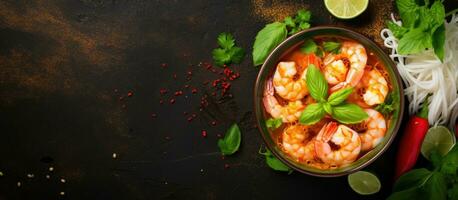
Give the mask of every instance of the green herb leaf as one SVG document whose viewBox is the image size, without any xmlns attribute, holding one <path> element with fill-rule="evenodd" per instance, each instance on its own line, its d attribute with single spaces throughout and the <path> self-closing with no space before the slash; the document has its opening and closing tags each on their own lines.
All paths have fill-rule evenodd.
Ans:
<svg viewBox="0 0 458 200">
<path fill-rule="evenodd" d="M 349 87 L 337 91 L 333 93 L 329 96 L 328 101 L 330 105 L 335 106 L 341 103 L 347 99 L 348 97 L 353 91 L 354 90 L 353 87 Z"/>
<path fill-rule="evenodd" d="M 228 130 L 226 133 L 224 138 L 218 140 L 218 145 L 222 154 L 225 155 L 229 155 L 233 154 L 239 149 L 241 141 L 241 132 L 237 124 L 233 124 Z"/>
<path fill-rule="evenodd" d="M 424 168 L 419 168 L 421 169 L 415 169 L 408 172 L 404 174 L 400 177 L 399 178 L 394 185 L 393 192 L 397 192 L 421 185 L 425 182 L 426 179 L 430 177 L 431 171 L 428 170 Z"/>
<path fill-rule="evenodd" d="M 301 10 L 298 11 L 296 16 L 295 19 L 296 22 L 306 22 L 310 21 L 311 16 L 311 12 L 310 11 L 301 9 Z"/>
<path fill-rule="evenodd" d="M 312 97 L 319 102 L 324 101 L 327 96 L 328 90 L 328 85 L 326 80 L 323 75 L 318 68 L 315 67 L 315 65 L 311 64 L 307 67 L 306 75 L 306 79 L 307 87 L 309 90 Z"/>
<path fill-rule="evenodd" d="M 238 64 L 241 63 L 245 55 L 245 51 L 242 48 L 238 47 L 234 47 L 229 50 L 229 53 L 231 57 L 231 62 L 234 63 Z"/>
<path fill-rule="evenodd" d="M 274 170 L 279 171 L 288 172 L 289 174 L 293 172 L 294 171 L 279 160 L 266 148 L 264 149 L 267 151 L 263 152 L 262 153 L 262 148 L 259 149 L 259 154 L 264 155 L 266 159 L 266 164 L 271 168 Z"/>
<path fill-rule="evenodd" d="M 331 52 L 335 54 L 339 54 L 341 45 L 341 43 L 335 42 L 324 42 L 323 45 L 324 50 L 328 52 Z"/>
<path fill-rule="evenodd" d="M 272 129 L 276 129 L 280 127 L 282 124 L 282 119 L 280 118 L 275 119 L 271 118 L 270 118 L 265 122 L 267 127 Z"/>
<path fill-rule="evenodd" d="M 411 29 L 400 39 L 398 47 L 398 52 L 403 55 L 418 53 L 422 51 L 427 48 L 428 48 L 432 47 L 431 34 L 427 32 L 425 32 L 421 29 Z"/>
<path fill-rule="evenodd" d="M 443 3 L 440 1 L 435 1 L 432 5 L 430 9 L 430 15 L 428 16 L 431 20 L 432 21 L 432 25 L 434 25 L 434 27 L 438 27 L 444 24 L 445 16 L 445 9 Z"/>
<path fill-rule="evenodd" d="M 217 48 L 212 51 L 213 58 L 216 65 L 221 66 L 222 66 L 227 63 L 230 63 L 231 59 L 231 56 L 229 52 L 228 54 L 228 50 L 220 48 Z"/>
<path fill-rule="evenodd" d="M 221 48 L 213 49 L 212 54 L 213 58 L 216 65 L 221 66 L 232 63 L 241 63 L 244 57 L 245 53 L 243 49 L 239 47 L 235 47 L 235 41 L 232 35 L 228 33 L 222 33 L 218 36 L 217 41 L 218 43 Z"/>
<path fill-rule="evenodd" d="M 227 33 L 223 32 L 222 34 L 221 32 L 217 39 L 218 43 L 219 44 L 221 48 L 225 49 L 229 49 L 233 47 L 235 45 L 235 41 L 233 37 L 230 33 Z"/>
<path fill-rule="evenodd" d="M 299 29 L 304 30 L 310 28 L 311 25 L 307 22 L 301 22 L 299 25 Z"/>
<path fill-rule="evenodd" d="M 313 40 L 309 39 L 307 40 L 305 40 L 300 49 L 300 51 L 307 54 L 314 53 L 318 50 L 318 46 Z"/>
<path fill-rule="evenodd" d="M 432 39 L 432 44 L 436 55 L 443 63 L 443 61 L 445 54 L 445 25 L 443 24 L 437 28 L 433 34 Z"/>
<path fill-rule="evenodd" d="M 293 20 L 291 16 L 287 16 L 286 18 L 285 16 L 284 23 L 287 27 L 296 27 L 295 21 Z"/>
<path fill-rule="evenodd" d="M 368 115 L 362 108 L 355 104 L 342 104 L 337 106 L 333 107 L 333 112 L 332 117 L 338 121 L 345 124 L 354 124 L 359 123 L 363 121 L 369 117 Z"/>
<path fill-rule="evenodd" d="M 406 189 L 394 193 L 388 197 L 388 200 L 400 200 L 411 199 L 424 200 L 422 199 L 429 200 L 446 200 L 446 194 L 447 194 L 445 178 L 440 172 L 433 171 L 427 174 L 421 173 L 423 174 L 418 174 L 421 178 L 421 179 L 413 177 L 413 175 L 409 178 L 416 179 L 409 182 L 409 186 L 405 186 Z"/>
<path fill-rule="evenodd" d="M 324 56 L 324 52 L 321 47 L 318 47 L 316 52 L 315 52 L 318 57 L 323 58 Z"/>
<path fill-rule="evenodd" d="M 393 33 L 396 38 L 398 38 L 398 39 L 403 37 L 405 33 L 407 33 L 409 29 L 403 27 L 398 25 L 392 21 L 387 21 L 387 26 Z"/>
<path fill-rule="evenodd" d="M 321 120 L 325 115 L 325 111 L 322 104 L 320 103 L 312 103 L 314 104 L 309 104 L 304 110 L 299 118 L 299 122 L 303 124 L 309 125 L 314 124 Z"/>
<path fill-rule="evenodd" d="M 451 200 L 458 200 L 458 182 L 456 182 L 448 191 L 448 199 Z"/>
<path fill-rule="evenodd" d="M 403 22 L 403 26 L 406 27 L 413 27 L 418 17 L 417 13 L 416 13 L 419 8 L 419 7 L 415 1 L 416 0 L 396 0 L 396 4 L 400 15 Z"/>
<path fill-rule="evenodd" d="M 382 115 L 386 116 L 390 114 L 396 110 L 397 106 L 397 102 L 399 102 L 399 96 L 397 92 L 398 91 L 391 91 L 387 96 L 387 97 L 384 102 L 376 106 L 375 110 L 376 110 L 382 114 Z"/>
<path fill-rule="evenodd" d="M 323 101 L 322 106 L 326 113 L 327 113 L 331 115 L 332 115 L 333 111 L 331 104 L 328 103 L 328 102 L 324 102 Z"/>
<path fill-rule="evenodd" d="M 268 24 L 260 31 L 258 33 L 255 40 L 253 48 L 253 62 L 255 66 L 261 65 L 265 60 L 272 50 L 286 38 L 287 34 L 286 24 L 278 22 L 273 22 L 275 23 Z"/>
<path fill-rule="evenodd" d="M 456 177 L 458 168 L 458 145 L 455 145 L 447 154 L 442 160 L 440 171 L 441 172 L 448 176 Z"/>
</svg>

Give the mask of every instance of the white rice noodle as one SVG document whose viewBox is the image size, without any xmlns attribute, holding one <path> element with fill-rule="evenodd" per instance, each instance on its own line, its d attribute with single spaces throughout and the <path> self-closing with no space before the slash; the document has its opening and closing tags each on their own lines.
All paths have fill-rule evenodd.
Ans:
<svg viewBox="0 0 458 200">
<path fill-rule="evenodd" d="M 408 55 L 401 55 L 397 53 L 398 41 L 389 29 L 382 29 L 381 34 L 385 46 L 391 49 L 390 57 L 397 63 L 397 68 L 402 78 L 405 85 L 405 94 L 410 102 L 409 109 L 410 114 L 417 113 L 426 97 L 430 94 L 429 103 L 430 101 L 428 120 L 431 125 L 445 124 L 449 123 L 449 127 L 454 127 L 457 122 L 458 112 L 458 95 L 457 91 L 458 85 L 458 16 L 456 12 L 447 23 L 445 22 L 446 35 L 445 48 L 445 58 L 442 64 L 431 49 L 418 54 Z M 394 22 L 401 26 L 401 21 L 397 21 L 392 14 L 391 17 Z"/>
</svg>

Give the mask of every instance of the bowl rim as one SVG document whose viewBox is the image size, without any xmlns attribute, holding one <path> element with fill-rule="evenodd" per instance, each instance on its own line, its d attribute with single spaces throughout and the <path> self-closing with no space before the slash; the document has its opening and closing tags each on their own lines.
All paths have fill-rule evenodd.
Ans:
<svg viewBox="0 0 458 200">
<path fill-rule="evenodd" d="M 400 75 L 393 60 L 387 55 L 385 51 L 369 38 L 357 32 L 347 28 L 339 26 L 331 26 L 327 25 L 325 26 L 316 26 L 299 32 L 289 37 L 288 37 L 273 49 L 266 58 L 258 72 L 255 83 L 253 92 L 254 100 L 254 108 L 257 126 L 260 133 L 266 146 L 272 153 L 275 157 L 292 169 L 299 172 L 313 176 L 320 177 L 336 177 L 343 176 L 360 170 L 371 164 L 385 152 L 389 148 L 397 134 L 403 120 L 405 104 L 403 85 L 403 83 Z M 400 98 L 399 99 L 400 103 L 399 108 L 398 118 L 392 132 L 392 134 L 385 145 L 373 156 L 363 163 L 345 171 L 333 173 L 320 173 L 304 170 L 306 169 L 299 168 L 294 165 L 288 160 L 277 152 L 268 141 L 271 138 L 263 134 L 262 125 L 262 119 L 260 119 L 256 111 L 256 107 L 258 99 L 256 95 L 260 82 L 262 72 L 267 68 L 266 64 L 268 60 L 273 59 L 273 54 L 291 41 L 304 34 L 310 32 L 317 31 L 319 30 L 334 30 L 346 32 L 354 35 L 362 40 L 364 40 L 377 50 L 383 53 L 383 56 L 387 57 L 387 63 L 394 73 L 395 80 L 399 87 Z M 296 44 L 292 44 L 291 48 Z"/>
</svg>

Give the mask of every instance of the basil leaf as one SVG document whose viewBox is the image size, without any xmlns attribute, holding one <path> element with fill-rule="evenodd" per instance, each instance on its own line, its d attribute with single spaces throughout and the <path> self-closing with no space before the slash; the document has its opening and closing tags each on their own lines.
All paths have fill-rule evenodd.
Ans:
<svg viewBox="0 0 458 200">
<path fill-rule="evenodd" d="M 413 27 L 418 17 L 416 12 L 419 7 L 415 1 L 416 0 L 396 0 L 396 4 L 400 15 L 403 22 L 404 27 Z"/>
<path fill-rule="evenodd" d="M 425 181 L 431 175 L 431 171 L 428 170 L 424 168 L 419 168 L 421 169 L 415 169 L 410 171 L 406 173 L 400 177 L 399 178 L 394 185 L 393 191 L 396 192 L 408 189 L 412 187 L 416 187 L 422 185 Z"/>
<path fill-rule="evenodd" d="M 273 22 L 275 23 L 268 24 L 260 31 L 258 32 L 254 43 L 252 55 L 253 57 L 253 62 L 255 66 L 261 65 L 265 60 L 272 50 L 286 38 L 287 34 L 286 24 L 278 22 Z"/>
<path fill-rule="evenodd" d="M 438 27 L 444 24 L 445 16 L 445 9 L 443 3 L 440 1 L 435 1 L 432 5 L 430 9 L 430 15 L 427 17 L 431 18 L 432 23 Z"/>
<path fill-rule="evenodd" d="M 324 50 L 328 52 L 331 52 L 335 54 L 339 54 L 341 45 L 341 43 L 335 42 L 324 42 L 323 45 Z"/>
<path fill-rule="evenodd" d="M 458 200 L 458 183 L 455 183 L 448 191 L 448 196 L 449 200 Z"/>
<path fill-rule="evenodd" d="M 444 175 L 442 173 L 438 172 L 434 172 L 433 171 L 431 177 L 427 180 L 422 189 L 423 189 L 424 193 L 425 193 L 426 199 L 442 200 L 446 200 L 447 198 L 447 187 Z"/>
<path fill-rule="evenodd" d="M 264 155 L 266 160 L 266 164 L 271 168 L 274 170 L 279 171 L 289 172 L 289 174 L 293 172 L 294 171 L 279 160 L 266 148 L 265 150 L 267 151 L 263 152 L 262 152 L 261 148 L 259 151 L 259 154 Z"/>
<path fill-rule="evenodd" d="M 328 99 L 328 103 L 333 106 L 335 106 L 341 103 L 347 99 L 350 94 L 354 91 L 352 86 L 347 88 L 341 89 L 331 94 Z"/>
<path fill-rule="evenodd" d="M 455 145 L 447 154 L 442 160 L 441 169 L 440 167 L 440 172 L 444 173 L 445 175 L 454 177 L 457 175 L 458 165 L 458 145 Z"/>
<path fill-rule="evenodd" d="M 417 187 L 413 187 L 406 190 L 396 192 L 390 195 L 387 199 L 388 200 L 420 200 L 424 199 L 423 192 L 421 188 Z"/>
<path fill-rule="evenodd" d="M 315 100 L 320 101 L 324 101 L 327 96 L 328 90 L 328 85 L 323 75 L 318 68 L 315 67 L 315 65 L 311 64 L 307 67 L 306 76 L 306 80 L 308 90 L 309 88 L 310 94 Z"/>
<path fill-rule="evenodd" d="M 445 54 L 445 26 L 443 23 L 441 26 L 437 28 L 433 34 L 432 39 L 432 44 L 436 55 L 443 63 L 443 61 Z"/>
<path fill-rule="evenodd" d="M 326 113 L 330 114 L 331 116 L 333 112 L 333 110 L 331 104 L 328 103 L 330 102 L 324 102 L 323 101 L 322 106 Z"/>
<path fill-rule="evenodd" d="M 402 38 L 404 34 L 408 32 L 409 29 L 403 27 L 398 25 L 392 21 L 387 21 L 387 27 L 391 30 L 395 37 L 399 39 Z"/>
<path fill-rule="evenodd" d="M 399 42 L 398 49 L 399 54 L 405 55 L 410 54 L 418 53 L 422 51 L 427 48 L 430 48 L 432 45 L 431 38 L 431 34 L 427 32 L 425 32 L 421 29 L 412 29 L 404 35 L 400 40 Z"/>
<path fill-rule="evenodd" d="M 218 145 L 222 154 L 225 155 L 230 155 L 235 153 L 239 148 L 241 141 L 241 132 L 237 124 L 233 124 L 228 130 L 226 133 L 224 138 L 218 140 Z"/>
<path fill-rule="evenodd" d="M 303 124 L 309 125 L 314 124 L 321 120 L 325 115 L 325 111 L 321 103 L 315 103 L 307 106 L 301 114 L 301 115 L 299 118 L 299 122 Z"/>
<path fill-rule="evenodd" d="M 275 119 L 271 118 L 270 118 L 265 122 L 267 127 L 272 129 L 276 129 L 280 127 L 282 124 L 282 119 L 280 118 Z"/>
<path fill-rule="evenodd" d="M 300 51 L 307 54 L 313 53 L 317 51 L 318 47 L 317 45 L 313 40 L 309 39 L 307 40 L 305 40 L 303 45 L 301 46 Z"/>
<path fill-rule="evenodd" d="M 359 123 L 363 121 L 369 117 L 368 115 L 362 108 L 355 104 L 342 104 L 337 106 L 333 107 L 333 112 L 332 117 L 338 121 L 344 124 L 354 124 Z"/>
</svg>

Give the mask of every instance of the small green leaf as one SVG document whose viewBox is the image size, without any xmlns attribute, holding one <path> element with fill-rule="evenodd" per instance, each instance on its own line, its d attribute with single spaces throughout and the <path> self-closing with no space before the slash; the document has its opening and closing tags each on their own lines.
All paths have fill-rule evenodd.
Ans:
<svg viewBox="0 0 458 200">
<path fill-rule="evenodd" d="M 229 53 L 231 57 L 231 63 L 235 63 L 237 64 L 241 63 L 245 55 L 245 51 L 242 48 L 238 47 L 232 47 L 234 48 L 230 49 Z"/>
<path fill-rule="evenodd" d="M 225 64 L 230 62 L 231 60 L 231 56 L 228 52 L 228 50 L 220 48 L 217 48 L 212 51 L 213 58 L 215 62 L 215 64 L 219 66 L 223 66 Z"/>
<path fill-rule="evenodd" d="M 310 93 L 311 96 L 316 100 L 320 102 L 321 101 L 325 101 L 328 91 L 328 85 L 326 80 L 323 75 L 318 68 L 315 67 L 315 65 L 311 64 L 307 67 L 306 78 L 307 88 L 309 89 Z"/>
<path fill-rule="evenodd" d="M 306 22 L 310 21 L 311 16 L 311 12 L 310 11 L 301 9 L 301 10 L 298 11 L 296 16 L 295 19 L 296 22 Z"/>
<path fill-rule="evenodd" d="M 337 91 L 333 93 L 329 96 L 328 101 L 330 105 L 335 106 L 345 101 L 348 97 L 353 91 L 353 87 L 349 87 Z"/>
<path fill-rule="evenodd" d="M 445 26 L 443 23 L 441 26 L 437 28 L 433 34 L 432 39 L 432 43 L 436 56 L 443 62 L 445 54 Z"/>
<path fill-rule="evenodd" d="M 447 154 L 442 160 L 440 171 L 441 172 L 448 176 L 456 177 L 458 168 L 458 145 L 455 145 Z"/>
<path fill-rule="evenodd" d="M 273 49 L 285 39 L 287 35 L 286 24 L 278 22 L 273 22 L 275 23 L 268 24 L 260 31 L 257 33 L 253 47 L 253 54 L 252 52 L 254 66 L 257 66 L 262 64 Z"/>
<path fill-rule="evenodd" d="M 404 55 L 418 53 L 424 50 L 424 49 L 432 47 L 431 34 L 422 30 L 423 29 L 410 29 L 399 41 L 398 50 L 399 54 Z"/>
<path fill-rule="evenodd" d="M 302 22 L 299 24 L 299 28 L 302 30 L 310 28 L 311 25 L 307 22 Z"/>
<path fill-rule="evenodd" d="M 305 40 L 300 49 L 301 52 L 308 54 L 316 52 L 318 48 L 317 44 L 312 40 L 310 39 L 306 40 Z"/>
<path fill-rule="evenodd" d="M 392 21 L 387 21 L 387 27 L 391 30 L 395 37 L 399 39 L 403 37 L 405 33 L 407 33 L 409 29 L 403 27 L 398 25 Z"/>
<path fill-rule="evenodd" d="M 419 186 L 423 184 L 427 178 L 431 175 L 431 171 L 428 170 L 424 168 L 419 168 L 421 169 L 415 169 L 408 172 L 404 174 L 400 177 L 399 178 L 394 185 L 393 191 L 396 192 Z"/>
<path fill-rule="evenodd" d="M 416 0 L 396 0 L 396 4 L 400 15 L 403 22 L 404 27 L 413 27 L 415 24 L 418 18 L 417 11 L 419 8 L 419 7 L 415 1 Z"/>
<path fill-rule="evenodd" d="M 271 118 L 270 118 L 265 122 L 267 127 L 272 129 L 276 129 L 280 127 L 282 124 L 282 119 L 280 118 L 275 119 Z"/>
<path fill-rule="evenodd" d="M 239 148 L 241 141 L 241 132 L 237 124 L 233 124 L 228 130 L 226 133 L 224 138 L 218 140 L 218 145 L 222 154 L 225 155 L 230 155 L 235 153 Z"/>
<path fill-rule="evenodd" d="M 332 117 L 338 121 L 344 124 L 354 124 L 359 123 L 363 121 L 369 117 L 368 115 L 362 108 L 355 104 L 342 104 L 337 106 L 333 107 L 333 112 Z"/>
<path fill-rule="evenodd" d="M 324 56 L 324 52 L 321 47 L 318 47 L 316 51 L 317 52 L 315 52 L 318 57 L 323 58 Z"/>
<path fill-rule="evenodd" d="M 394 112 L 397 107 L 397 105 L 399 101 L 399 96 L 397 92 L 398 91 L 391 91 L 387 96 L 387 97 L 384 102 L 376 106 L 375 109 L 376 110 L 382 114 L 382 115 L 387 116 Z"/>
<path fill-rule="evenodd" d="M 220 33 L 217 39 L 219 45 L 224 49 L 228 49 L 232 48 L 235 44 L 235 41 L 233 37 L 230 33 L 228 33 L 222 32 L 224 33 Z"/>
<path fill-rule="evenodd" d="M 284 20 L 284 24 L 288 27 L 295 27 L 296 25 L 294 21 L 291 16 L 287 16 Z"/>
<path fill-rule="evenodd" d="M 325 111 L 322 104 L 320 103 L 315 103 L 313 104 L 309 104 L 304 110 L 299 118 L 299 122 L 303 124 L 309 125 L 314 124 L 321 120 L 325 115 Z"/>
<path fill-rule="evenodd" d="M 293 170 L 287 166 L 279 160 L 266 148 L 265 150 L 267 151 L 263 152 L 262 153 L 262 149 L 259 149 L 259 154 L 264 155 L 266 160 L 266 164 L 271 168 L 276 171 L 280 171 L 292 173 Z"/>
<path fill-rule="evenodd" d="M 445 16 L 445 9 L 443 3 L 439 1 L 435 1 L 432 5 L 430 9 L 430 15 L 426 17 L 428 17 L 431 18 L 432 24 L 434 27 L 438 27 L 444 24 Z"/>
<path fill-rule="evenodd" d="M 335 54 L 339 54 L 341 45 L 341 43 L 337 42 L 324 42 L 323 45 L 324 50 L 328 52 L 331 52 Z"/>
</svg>

